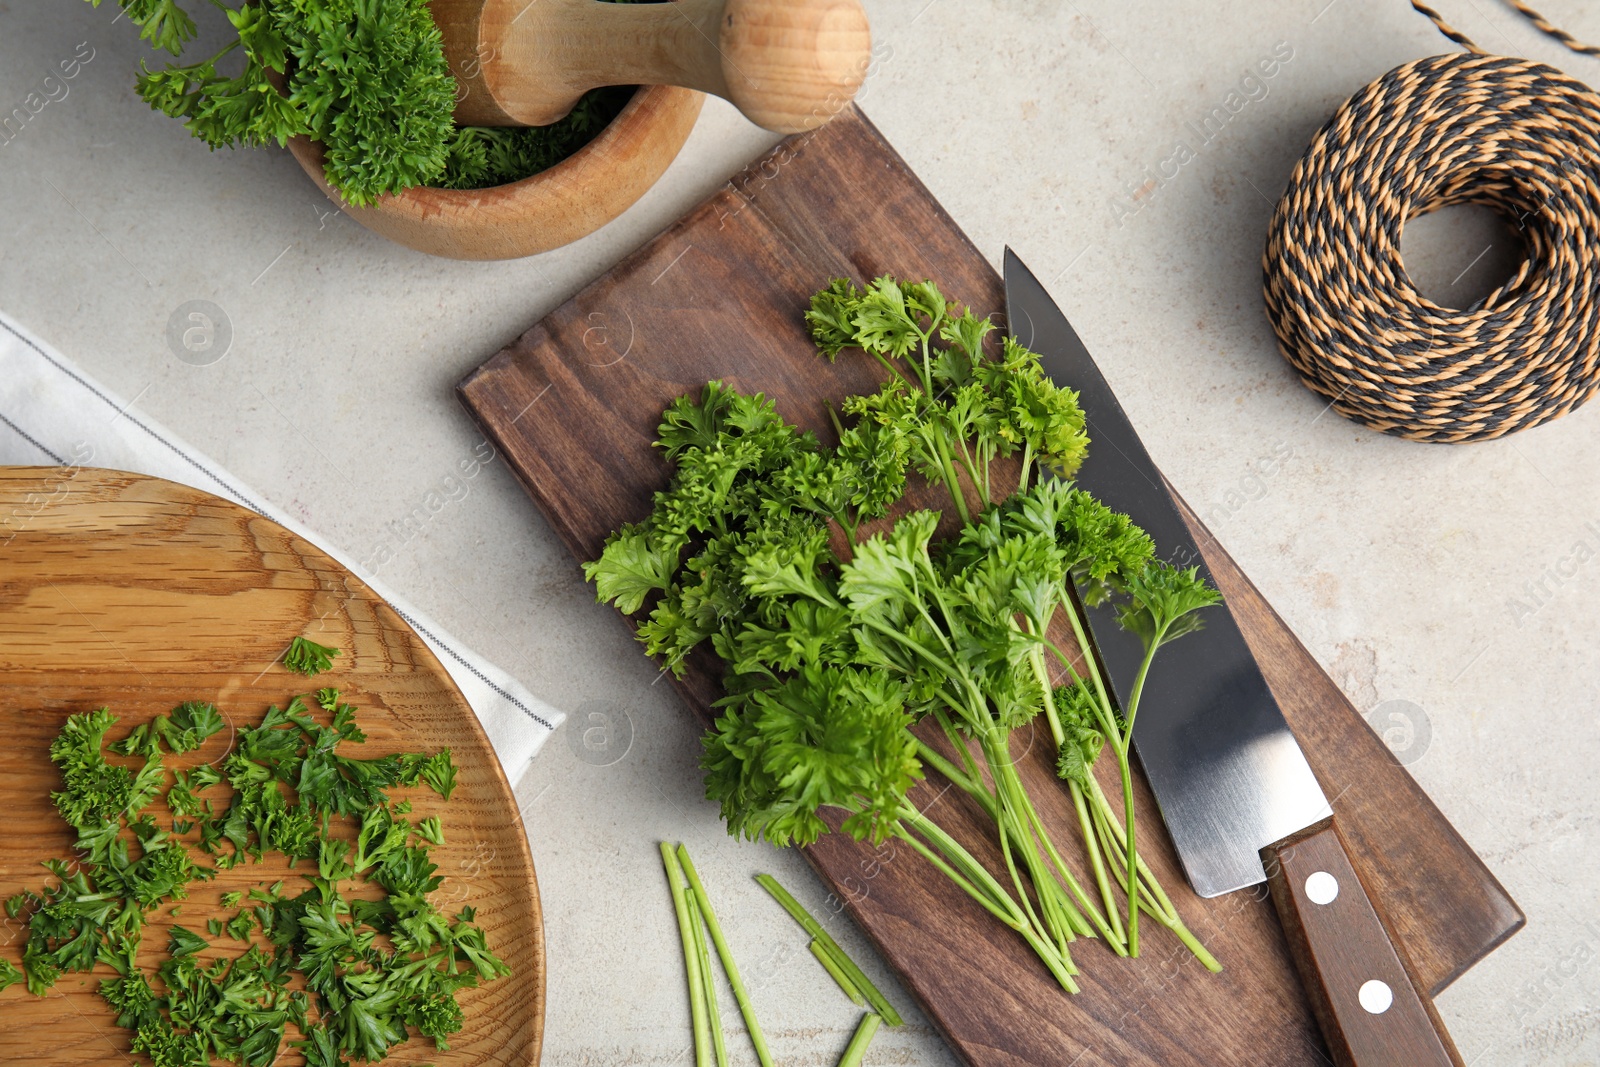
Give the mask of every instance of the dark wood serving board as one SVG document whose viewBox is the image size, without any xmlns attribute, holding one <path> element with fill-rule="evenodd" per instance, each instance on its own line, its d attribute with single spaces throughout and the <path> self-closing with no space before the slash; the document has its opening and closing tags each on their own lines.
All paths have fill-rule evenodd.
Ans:
<svg viewBox="0 0 1600 1067">
<path fill-rule="evenodd" d="M 772 397 L 785 416 L 828 437 L 823 402 L 876 386 L 872 360 L 843 358 L 831 366 L 815 354 L 800 316 L 810 294 L 836 275 L 932 277 L 947 294 L 984 314 L 1004 307 L 999 277 L 866 118 L 852 110 L 815 133 L 791 138 L 649 244 L 544 319 L 461 383 L 458 392 L 577 559 L 594 558 L 613 527 L 643 518 L 668 473 L 650 443 L 666 402 L 714 377 Z M 1075 944 L 1084 992 L 1061 993 L 1023 944 L 906 849 L 873 849 L 834 833 L 808 850 L 808 857 L 965 1061 L 976 1066 L 1147 1064 L 1202 1067 L 1246 1062 L 1288 1067 L 1326 1063 L 1326 1056 L 1264 887 L 1204 902 L 1190 892 L 1141 779 L 1142 846 L 1187 922 L 1227 967 L 1220 976 L 1204 972 L 1164 930 L 1147 937 L 1142 960 L 1118 960 L 1097 944 Z M 1416 963 L 1423 985 L 1435 993 L 1523 925 L 1523 917 L 1509 896 L 1191 512 L 1184 514 L 1328 795 L 1336 798 L 1342 826 L 1379 902 Z M 913 795 L 982 860 L 1000 862 L 978 815 L 933 777 Z M 1046 743 L 1028 752 L 1023 773 L 1058 841 L 1074 841 L 1069 804 L 1052 775 Z M 693 712 L 706 722 L 719 688 L 709 659 L 677 684 Z"/>
</svg>

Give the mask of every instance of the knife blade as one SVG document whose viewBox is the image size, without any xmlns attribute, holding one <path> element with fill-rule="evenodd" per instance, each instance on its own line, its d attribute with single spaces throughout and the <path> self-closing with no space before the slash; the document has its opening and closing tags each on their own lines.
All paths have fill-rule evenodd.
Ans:
<svg viewBox="0 0 1600 1067">
<path fill-rule="evenodd" d="M 1260 849 L 1328 816 L 1332 811 L 1229 610 L 1206 610 L 1202 629 L 1163 648 L 1147 675 L 1133 742 L 1195 893 L 1207 898 L 1260 883 L 1266 878 Z M 1007 249 L 1005 271 L 1008 322 L 1013 338 L 1040 355 L 1042 368 L 1055 383 L 1077 390 L 1086 419 L 1090 451 L 1074 482 L 1143 527 L 1171 563 L 1198 567 L 1208 582 L 1211 575 L 1160 474 L 1105 379 L 1070 324 L 1022 261 Z M 1139 637 L 1118 627 L 1113 607 L 1107 605 L 1088 611 L 1092 632 L 1113 691 L 1119 698 L 1129 693 L 1145 653 Z M 1224 729 L 1214 709 L 1228 709 Z"/>
<path fill-rule="evenodd" d="M 1314 1010 L 1337 1064 L 1459 1065 L 1461 1060 L 1413 970 L 1366 892 L 1345 848 L 1330 806 L 1229 609 L 1224 605 L 1204 610 L 1202 628 L 1161 649 L 1146 677 L 1132 741 L 1188 879 L 1199 896 L 1212 897 L 1267 881 Z M 1014 340 L 1040 355 L 1042 369 L 1058 385 L 1075 389 L 1085 414 L 1091 449 L 1074 481 L 1113 509 L 1127 514 L 1151 536 L 1164 558 L 1181 567 L 1195 566 L 1211 582 L 1210 571 L 1162 476 L 1104 377 L 1067 319 L 1032 272 L 1007 247 L 1004 268 L 1007 323 Z M 1091 639 L 1114 697 L 1129 693 L 1143 657 L 1142 641 L 1119 626 L 1112 606 L 1087 610 Z"/>
</svg>

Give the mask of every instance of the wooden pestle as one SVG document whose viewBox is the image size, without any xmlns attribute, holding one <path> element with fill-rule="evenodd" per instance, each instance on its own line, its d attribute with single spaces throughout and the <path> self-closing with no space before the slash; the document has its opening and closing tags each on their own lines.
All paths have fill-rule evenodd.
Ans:
<svg viewBox="0 0 1600 1067">
<path fill-rule="evenodd" d="M 726 98 L 755 124 L 785 134 L 819 127 L 848 103 L 864 79 L 870 58 L 870 31 L 859 0 L 675 0 L 659 3 L 623 4 L 592 0 L 431 0 L 430 8 L 443 37 L 446 59 L 460 86 L 455 119 L 463 125 L 534 126 L 552 123 L 566 115 L 584 92 L 603 85 L 662 84 L 687 87 Z"/>
</svg>

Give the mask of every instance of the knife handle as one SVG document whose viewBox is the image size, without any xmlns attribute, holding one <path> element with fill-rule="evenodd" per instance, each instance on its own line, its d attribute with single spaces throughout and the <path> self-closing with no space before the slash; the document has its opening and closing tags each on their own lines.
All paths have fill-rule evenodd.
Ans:
<svg viewBox="0 0 1600 1067">
<path fill-rule="evenodd" d="M 1333 819 L 1328 819 L 1262 850 L 1272 896 L 1287 937 L 1289 948 L 1337 1067 L 1462 1067 L 1463 1062 L 1403 950 L 1369 896 L 1352 863 L 1344 841 Z"/>
</svg>

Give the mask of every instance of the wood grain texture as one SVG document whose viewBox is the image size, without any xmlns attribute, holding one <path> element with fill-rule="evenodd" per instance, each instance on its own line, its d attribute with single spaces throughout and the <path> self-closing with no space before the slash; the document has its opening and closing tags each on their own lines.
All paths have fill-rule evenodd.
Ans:
<svg viewBox="0 0 1600 1067">
<path fill-rule="evenodd" d="M 866 119 L 853 110 L 814 133 L 790 139 L 648 245 L 550 315 L 461 383 L 461 395 L 575 558 L 591 559 L 617 524 L 641 519 L 668 476 L 651 441 L 664 404 L 714 377 L 772 397 L 786 418 L 829 438 L 823 402 L 876 386 L 876 364 L 846 357 L 831 366 L 816 355 L 800 317 L 811 293 L 835 275 L 928 277 L 981 314 L 1003 309 L 1001 280 Z M 875 850 L 834 833 L 806 851 L 810 860 L 967 1063 L 980 1067 L 1032 1064 L 1152 1064 L 1185 1067 L 1260 1061 L 1266 1048 L 1275 1067 L 1324 1064 L 1326 1054 L 1264 886 L 1204 902 L 1188 890 L 1142 777 L 1138 780 L 1142 848 L 1189 924 L 1227 967 L 1221 975 L 1206 974 L 1164 931 L 1150 938 L 1142 961 L 1119 961 L 1095 944 L 1074 946 L 1085 991 L 1074 998 L 1061 993 L 1023 944 L 908 851 Z M 1206 559 L 1350 835 L 1351 844 L 1411 950 L 1425 989 L 1435 992 L 1522 924 L 1517 907 L 1189 510 L 1184 510 Z M 980 858 L 1002 868 L 983 815 L 935 778 L 912 796 Z M 1017 738 L 1024 778 L 1058 840 L 1073 840 L 1069 801 L 1054 777 L 1043 729 L 1038 737 Z M 707 656 L 677 685 L 703 722 L 718 691 L 716 664 Z"/>
<path fill-rule="evenodd" d="M 728 98 L 752 122 L 779 133 L 797 133 L 820 126 L 850 102 L 865 76 L 870 60 L 870 30 L 859 0 L 676 0 L 672 3 L 622 4 L 589 0 L 430 0 L 451 68 L 464 91 L 458 98 L 455 119 L 465 125 L 547 125 L 565 116 L 585 91 L 608 85 L 674 85 Z"/>
<path fill-rule="evenodd" d="M 516 182 L 471 191 L 418 186 L 382 197 L 366 208 L 347 204 L 326 182 L 322 144 L 302 135 L 289 140 L 289 150 L 309 176 L 355 221 L 388 239 L 427 254 L 465 260 L 493 260 L 526 257 L 562 246 L 603 227 L 637 201 L 671 164 L 691 132 L 705 99 L 698 91 L 664 86 L 643 87 L 593 140 L 557 165 Z"/>
<path fill-rule="evenodd" d="M 1290 949 L 1336 1067 L 1463 1067 L 1461 1057 L 1407 958 L 1355 869 L 1335 819 L 1328 819 L 1261 850 L 1274 905 L 1282 920 Z M 1363 1002 L 1364 989 L 1377 982 L 1388 992 L 1389 1001 Z"/>
<path fill-rule="evenodd" d="M 450 748 L 459 770 L 457 788 L 448 804 L 424 788 L 394 791 L 442 818 L 448 844 L 431 850 L 445 882 L 433 897 L 444 911 L 471 904 L 492 948 L 514 969 L 512 976 L 460 994 L 467 1025 L 444 1053 L 417 1037 L 396 1049 L 385 1063 L 472 1067 L 534 1067 L 542 1038 L 546 972 L 540 904 L 527 840 L 511 790 L 476 717 L 433 654 L 388 605 L 328 556 L 267 519 L 225 500 L 156 478 L 78 468 L 0 468 L 0 676 L 4 677 L 5 746 L 0 746 L 0 809 L 6 812 L 6 831 L 0 835 L 0 897 L 46 884 L 43 859 L 70 856 L 74 835 L 55 811 L 48 793 L 60 784 L 47 750 L 67 715 L 107 705 L 122 718 L 111 738 L 187 699 L 213 700 L 231 726 L 193 755 L 167 759 L 172 767 L 221 759 L 236 726 L 254 725 L 268 706 L 331 683 L 359 708 L 357 721 L 369 737 L 359 755 Z M 43 999 L 16 985 L 0 994 L 0 1063 L 66 1066 L 128 1062 L 129 1039 L 96 992 L 104 966 L 91 975 L 66 974 Z M 220 893 L 298 876 L 277 856 L 195 885 L 176 922 L 202 932 L 209 916 L 232 917 L 217 904 Z M 276 659 L 296 634 L 342 649 L 333 669 L 311 681 L 288 672 Z M 151 915 L 142 959 L 159 961 L 171 920 L 163 909 Z M 17 964 L 26 929 L 12 920 L 0 927 L 0 955 Z M 286 1047 L 278 1065 L 304 1062 Z M 225 803 L 227 786 L 207 791 Z M 231 954 L 226 938 L 212 954 Z"/>
</svg>

